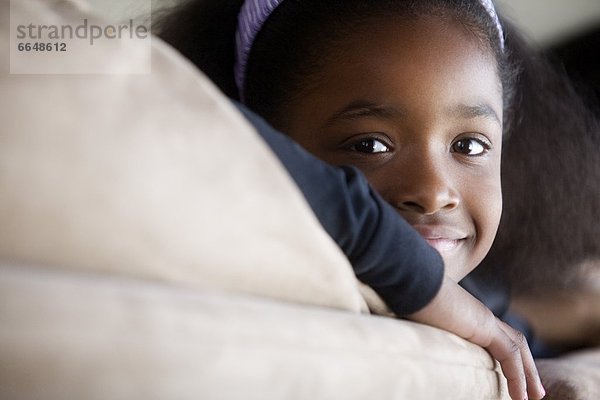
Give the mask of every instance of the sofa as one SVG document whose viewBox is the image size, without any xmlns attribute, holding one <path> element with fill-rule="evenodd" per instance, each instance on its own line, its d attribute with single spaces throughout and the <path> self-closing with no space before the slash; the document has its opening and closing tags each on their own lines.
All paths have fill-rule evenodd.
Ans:
<svg viewBox="0 0 600 400">
<path fill-rule="evenodd" d="M 498 364 L 482 349 L 448 332 L 387 316 L 385 306 L 372 290 L 357 280 L 347 260 L 318 223 L 296 186 L 259 136 L 230 103 L 194 66 L 156 37 L 149 43 L 98 45 L 91 55 L 51 55 L 50 63 L 68 70 L 76 63 L 97 68 L 93 74 L 11 73 L 9 32 L 15 20 L 49 24 L 79 24 L 84 18 L 101 23 L 90 9 L 75 2 L 52 0 L 0 0 L 0 261 L 0 399 L 372 399 L 508 399 L 507 385 Z M 600 399 L 599 354 L 586 352 L 550 362 L 548 383 L 566 390 L 563 382 L 575 382 L 565 398 Z M 150 55 L 151 73 L 116 73 L 125 65 L 142 65 Z"/>
</svg>

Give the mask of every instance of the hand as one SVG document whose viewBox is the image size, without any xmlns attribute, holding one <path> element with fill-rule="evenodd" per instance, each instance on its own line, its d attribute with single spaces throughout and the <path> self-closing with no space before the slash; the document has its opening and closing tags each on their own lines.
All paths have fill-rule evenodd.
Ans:
<svg viewBox="0 0 600 400">
<path fill-rule="evenodd" d="M 428 305 L 418 312 L 407 317 L 412 320 L 443 329 L 456 334 L 486 349 L 500 364 L 508 383 L 509 394 L 513 400 L 540 399 L 546 395 L 525 337 L 519 332 L 496 318 L 491 311 L 462 288 L 450 278 L 446 276 L 438 293 Z"/>
<path fill-rule="evenodd" d="M 542 399 L 545 395 L 545 391 L 542 384 L 530 350 L 524 335 L 507 324 L 496 318 L 494 318 L 495 327 L 491 327 L 492 331 L 495 330 L 489 337 L 487 346 L 485 340 L 481 345 L 500 363 L 503 373 L 508 381 L 509 393 L 512 399 Z"/>
</svg>

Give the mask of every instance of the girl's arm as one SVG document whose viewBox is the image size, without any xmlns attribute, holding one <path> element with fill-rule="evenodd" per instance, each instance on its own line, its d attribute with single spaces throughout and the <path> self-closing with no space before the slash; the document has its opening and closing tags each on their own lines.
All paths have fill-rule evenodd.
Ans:
<svg viewBox="0 0 600 400">
<path fill-rule="evenodd" d="M 512 328 L 495 317 L 491 311 L 462 288 L 450 278 L 446 276 L 438 293 L 429 304 L 419 311 L 408 316 L 411 320 L 440 328 L 453 333 L 488 350 L 491 355 L 500 362 L 504 374 L 508 381 L 509 393 L 512 399 L 540 399 L 544 397 L 545 391 L 542 385 L 532 356 L 526 340 L 522 333 Z"/>
</svg>

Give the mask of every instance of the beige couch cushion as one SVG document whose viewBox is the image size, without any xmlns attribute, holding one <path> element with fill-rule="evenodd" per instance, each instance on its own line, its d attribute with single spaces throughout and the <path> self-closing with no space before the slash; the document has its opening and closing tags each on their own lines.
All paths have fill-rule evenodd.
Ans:
<svg viewBox="0 0 600 400">
<path fill-rule="evenodd" d="M 56 272 L 49 269 L 4 265 L 0 263 L 0 398 L 15 400 L 109 399 L 306 400 L 359 400 L 508 399 L 504 378 L 484 350 L 444 331 L 410 322 L 315 307 L 307 307 L 264 299 L 195 290 L 137 280 L 72 272 Z"/>
<path fill-rule="evenodd" d="M 548 395 L 544 400 L 591 400 L 600 399 L 600 348 L 596 347 L 590 349 L 573 352 L 558 358 L 538 360 L 536 363 L 538 367 L 542 381 L 547 390 Z"/>
<path fill-rule="evenodd" d="M 32 261 L 45 265 L 173 282 L 191 287 L 214 288 L 265 296 L 302 303 L 336 307 L 357 312 L 364 306 L 350 265 L 319 224 L 302 197 L 271 152 L 241 116 L 194 67 L 158 39 L 152 39 L 152 73 L 144 75 L 111 74 L 101 75 L 12 75 L 8 74 L 9 16 L 40 24 L 81 24 L 84 17 L 95 23 L 95 19 L 63 4 L 55 9 L 52 1 L 15 0 L 9 13 L 9 0 L 0 0 L 0 91 L 2 131 L 0 145 L 0 259 Z M 116 65 L 139 62 L 144 52 L 118 50 L 98 44 L 93 51 L 109 72 Z M 78 62 L 65 56 L 65 63 Z"/>
</svg>

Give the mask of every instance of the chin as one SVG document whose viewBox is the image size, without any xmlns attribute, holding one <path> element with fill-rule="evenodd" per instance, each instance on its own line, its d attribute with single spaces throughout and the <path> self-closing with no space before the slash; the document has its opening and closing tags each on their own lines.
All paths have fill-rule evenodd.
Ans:
<svg viewBox="0 0 600 400">
<path fill-rule="evenodd" d="M 444 259 L 446 275 L 456 282 L 458 282 L 475 269 L 480 262 L 474 262 L 472 258 L 462 254 L 457 254 L 446 256 L 442 254 L 442 258 Z"/>
</svg>

